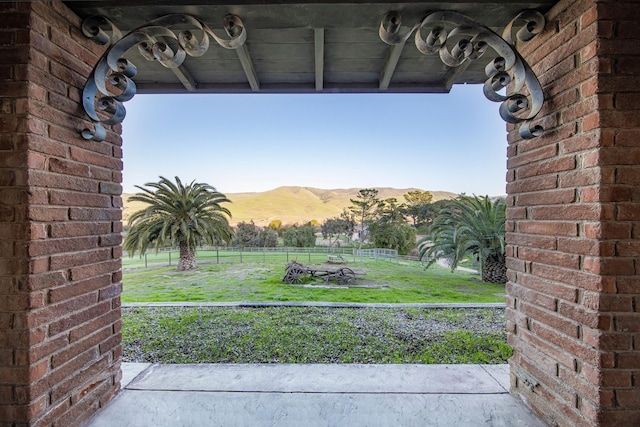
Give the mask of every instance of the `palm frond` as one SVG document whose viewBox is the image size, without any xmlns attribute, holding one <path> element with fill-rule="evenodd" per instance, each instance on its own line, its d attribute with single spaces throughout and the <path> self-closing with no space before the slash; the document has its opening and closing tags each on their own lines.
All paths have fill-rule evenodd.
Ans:
<svg viewBox="0 0 640 427">
<path fill-rule="evenodd" d="M 200 243 L 230 242 L 234 234 L 228 222 L 232 213 L 221 203 L 231 203 L 229 199 L 209 184 L 192 182 L 185 185 L 177 176 L 174 183 L 161 175 L 159 182 L 145 183 L 145 187 L 135 186 L 142 191 L 132 196 L 129 200 L 142 202 L 146 204 L 145 208 L 132 214 L 129 220 L 130 229 L 123 244 L 124 249 L 132 255 L 137 251 L 143 254 L 150 246 L 155 246 L 156 250 L 163 245 L 177 245 L 186 244 L 192 251 Z"/>
<path fill-rule="evenodd" d="M 433 220 L 429 233 L 419 244 L 419 257 L 430 266 L 438 258 L 448 258 L 453 271 L 468 254 L 476 255 L 480 260 L 481 264 L 490 256 L 497 254 L 504 255 L 505 247 L 505 239 L 506 205 L 503 199 L 499 199 L 494 202 L 488 197 L 468 196 L 461 196 L 442 209 Z"/>
</svg>

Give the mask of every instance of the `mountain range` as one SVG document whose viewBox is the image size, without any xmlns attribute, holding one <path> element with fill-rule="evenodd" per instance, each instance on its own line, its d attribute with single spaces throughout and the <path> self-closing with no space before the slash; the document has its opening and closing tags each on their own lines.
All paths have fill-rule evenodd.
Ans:
<svg viewBox="0 0 640 427">
<path fill-rule="evenodd" d="M 335 189 L 329 190 L 309 187 L 289 186 L 285 186 L 262 192 L 226 193 L 226 197 L 233 203 L 223 205 L 232 212 L 231 225 L 235 225 L 240 222 L 248 222 L 253 221 L 256 225 L 265 226 L 275 219 L 281 220 L 283 225 L 303 224 L 315 219 L 321 223 L 327 218 L 339 216 L 343 209 L 351 205 L 350 199 L 355 199 L 361 188 Z M 404 194 L 419 189 L 415 188 L 400 189 L 383 187 L 376 187 L 379 199 L 396 198 L 399 203 L 404 203 Z M 132 213 L 145 207 L 141 202 L 129 202 L 130 194 L 124 193 L 123 198 L 124 203 L 123 220 L 126 222 Z M 457 197 L 455 193 L 429 190 L 433 195 L 433 201 Z"/>
</svg>

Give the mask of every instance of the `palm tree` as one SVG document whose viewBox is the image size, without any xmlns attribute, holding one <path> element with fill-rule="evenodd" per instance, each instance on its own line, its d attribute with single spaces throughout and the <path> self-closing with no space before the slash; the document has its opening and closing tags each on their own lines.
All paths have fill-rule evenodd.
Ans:
<svg viewBox="0 0 640 427">
<path fill-rule="evenodd" d="M 216 244 L 230 241 L 233 235 L 233 231 L 228 222 L 229 210 L 221 206 L 221 203 L 230 202 L 224 194 L 217 192 L 215 188 L 207 184 L 192 182 L 185 187 L 177 176 L 174 183 L 161 176 L 159 182 L 144 184 L 152 189 L 135 186 L 144 192 L 135 194 L 129 200 L 143 202 L 149 206 L 144 209 L 136 212 L 129 219 L 130 228 L 122 246 L 132 255 L 137 251 L 144 253 L 150 245 L 154 244 L 156 249 L 163 245 L 178 245 L 180 252 L 177 271 L 196 270 L 195 251 L 198 244 Z"/>
<path fill-rule="evenodd" d="M 499 199 L 493 202 L 487 196 L 481 197 L 460 196 L 440 210 L 431 225 L 429 235 L 420 242 L 419 249 L 420 258 L 426 260 L 429 266 L 439 258 L 447 258 L 450 262 L 450 266 L 453 271 L 467 254 L 471 254 L 479 260 L 482 274 L 482 281 L 493 283 L 506 283 L 505 242 L 505 213 L 506 205 L 504 199 Z"/>
</svg>

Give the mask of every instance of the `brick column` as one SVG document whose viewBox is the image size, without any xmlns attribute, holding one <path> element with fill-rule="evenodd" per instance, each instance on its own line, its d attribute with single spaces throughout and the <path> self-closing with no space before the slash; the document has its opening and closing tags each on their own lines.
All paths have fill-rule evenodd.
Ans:
<svg viewBox="0 0 640 427">
<path fill-rule="evenodd" d="M 526 141 L 519 139 L 515 129 L 510 129 L 508 153 L 508 318 L 509 340 L 516 351 L 511 361 L 512 391 L 520 396 L 551 425 L 570 426 L 640 426 L 640 206 L 640 4 L 629 1 L 562 0 L 548 14 L 547 30 L 524 49 L 523 56 L 531 63 L 543 86 L 547 99 L 542 121 L 547 131 L 543 137 Z"/>
<path fill-rule="evenodd" d="M 61 3 L 56 2 L 0 3 L 0 426 L 77 426 L 112 396 L 119 388 L 121 345 L 120 325 L 121 187 L 121 138 L 111 131 L 105 143 L 86 142 L 78 134 L 85 118 L 80 103 L 84 82 L 101 51 L 79 33 L 80 20 Z"/>
</svg>

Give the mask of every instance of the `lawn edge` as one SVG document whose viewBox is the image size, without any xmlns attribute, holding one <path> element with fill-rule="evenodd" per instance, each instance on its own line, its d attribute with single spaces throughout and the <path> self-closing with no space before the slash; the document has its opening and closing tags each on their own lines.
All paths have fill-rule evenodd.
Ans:
<svg viewBox="0 0 640 427">
<path fill-rule="evenodd" d="M 239 301 L 241 302 L 128 302 L 120 304 L 123 308 L 142 307 L 324 307 L 347 308 L 458 308 L 462 309 L 467 308 L 506 308 L 506 303 L 361 303 L 339 302 L 264 302 Z"/>
</svg>

